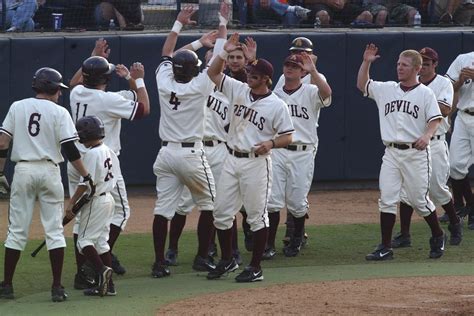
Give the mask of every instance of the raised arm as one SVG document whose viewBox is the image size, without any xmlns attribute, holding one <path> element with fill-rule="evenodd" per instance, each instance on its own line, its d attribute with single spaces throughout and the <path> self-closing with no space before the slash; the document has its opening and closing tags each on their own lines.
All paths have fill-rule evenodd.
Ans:
<svg viewBox="0 0 474 316">
<path fill-rule="evenodd" d="M 185 6 L 179 13 L 171 31 L 168 35 L 162 49 L 162 56 L 172 57 L 174 50 L 176 46 L 177 39 L 182 27 L 185 25 L 192 25 L 196 24 L 196 21 L 191 20 L 191 16 L 197 11 L 191 6 Z"/>
<path fill-rule="evenodd" d="M 370 78 L 369 72 L 371 63 L 373 62 L 381 56 L 377 55 L 378 49 L 374 44 L 369 44 L 368 46 L 367 44 L 365 51 L 364 50 L 363 60 L 358 72 L 357 81 L 357 88 L 363 93 L 365 93 L 365 87 Z"/>
<path fill-rule="evenodd" d="M 234 33 L 227 41 L 224 46 L 224 51 L 217 55 L 213 60 L 207 71 L 209 77 L 218 87 L 221 82 L 223 77 L 222 71 L 224 63 L 227 58 L 227 54 L 235 49 L 240 46 L 239 39 L 239 33 Z"/>
<path fill-rule="evenodd" d="M 316 63 L 309 54 L 304 52 L 300 54 L 303 58 L 303 66 L 302 64 L 303 69 L 310 74 L 311 78 L 311 83 L 317 86 L 319 90 L 319 96 L 324 100 L 332 96 L 332 90 L 327 82 L 323 78 L 316 68 Z M 314 55 L 316 58 L 317 61 L 317 57 Z"/>
<path fill-rule="evenodd" d="M 110 54 L 110 49 L 107 42 L 104 38 L 100 38 L 95 42 L 95 46 L 91 54 L 91 56 L 100 56 L 106 58 L 107 60 Z M 82 67 L 80 67 L 73 76 L 71 80 L 69 85 L 71 89 L 75 86 L 81 84 L 82 84 L 83 80 L 82 73 Z"/>
</svg>

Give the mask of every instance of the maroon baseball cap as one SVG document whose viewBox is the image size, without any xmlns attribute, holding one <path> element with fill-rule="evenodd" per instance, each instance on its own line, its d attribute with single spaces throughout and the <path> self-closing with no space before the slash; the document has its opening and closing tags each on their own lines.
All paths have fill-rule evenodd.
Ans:
<svg viewBox="0 0 474 316">
<path fill-rule="evenodd" d="M 434 61 L 435 62 L 439 61 L 438 60 L 438 53 L 433 49 L 429 47 L 423 47 L 419 52 L 423 58 L 429 59 Z"/>
<path fill-rule="evenodd" d="M 293 64 L 299 66 L 300 68 L 303 63 L 304 63 L 303 60 L 302 56 L 299 54 L 290 54 L 285 60 L 283 64 L 285 65 L 289 64 Z"/>
<path fill-rule="evenodd" d="M 262 58 L 260 58 L 247 65 L 247 70 L 250 74 L 252 72 L 271 77 L 273 76 L 273 68 L 272 64 L 268 61 Z"/>
</svg>

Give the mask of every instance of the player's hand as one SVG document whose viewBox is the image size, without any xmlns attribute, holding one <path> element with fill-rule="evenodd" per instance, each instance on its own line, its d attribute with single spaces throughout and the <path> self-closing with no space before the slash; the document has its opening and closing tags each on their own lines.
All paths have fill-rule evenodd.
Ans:
<svg viewBox="0 0 474 316">
<path fill-rule="evenodd" d="M 372 44 L 367 45 L 365 50 L 363 56 L 364 61 L 371 63 L 373 62 L 381 56 L 377 55 L 378 49 L 379 48 L 375 46 L 375 44 L 370 43 Z"/>
<path fill-rule="evenodd" d="M 303 52 L 300 54 L 303 60 L 303 64 L 301 64 L 302 69 L 308 73 L 310 73 L 317 70 L 316 69 L 315 64 L 312 59 L 312 58 L 310 57 L 315 55 L 310 55 L 305 52 Z M 315 57 L 317 58 L 316 55 Z"/>
<path fill-rule="evenodd" d="M 473 68 L 466 67 L 462 69 L 460 75 L 460 79 L 462 76 L 463 80 L 464 81 L 465 81 L 469 79 L 474 80 L 474 68 Z"/>
<path fill-rule="evenodd" d="M 220 9 L 218 13 L 219 16 L 228 21 L 230 20 L 230 14 L 232 6 L 232 1 L 225 0 L 221 2 Z"/>
<path fill-rule="evenodd" d="M 139 62 L 134 62 L 130 67 L 130 74 L 133 79 L 144 78 L 145 73 L 144 68 L 144 66 Z"/>
<path fill-rule="evenodd" d="M 117 66 L 116 64 L 115 70 L 116 74 L 121 78 L 123 78 L 127 77 L 130 73 L 130 72 L 127 68 L 127 67 L 122 64 L 118 64 Z"/>
<path fill-rule="evenodd" d="M 204 47 L 212 48 L 213 47 L 217 37 L 218 33 L 216 30 L 203 34 L 199 40 Z"/>
<path fill-rule="evenodd" d="M 93 50 L 91 56 L 100 56 L 105 58 L 108 59 L 111 50 L 110 49 L 107 42 L 104 38 L 98 38 L 100 39 L 96 40 L 94 49 Z"/>
<path fill-rule="evenodd" d="M 71 221 L 75 216 L 75 215 L 72 211 L 72 204 L 70 203 L 68 203 L 65 209 L 65 219 L 69 221 Z"/>
<path fill-rule="evenodd" d="M 255 149 L 255 154 L 261 155 L 268 154 L 273 147 L 273 142 L 271 141 L 266 141 L 259 143 L 256 144 L 254 145 L 258 148 Z"/>
<path fill-rule="evenodd" d="M 185 25 L 195 25 L 197 21 L 191 20 L 191 17 L 196 11 L 193 6 L 189 6 L 189 5 L 185 7 L 178 13 L 177 20 L 178 21 L 184 26 Z"/>
<path fill-rule="evenodd" d="M 419 150 L 423 150 L 429 145 L 431 137 L 428 135 L 425 134 L 418 139 L 416 141 L 414 144 L 414 147 Z"/>
<path fill-rule="evenodd" d="M 233 33 L 230 37 L 226 42 L 223 47 L 226 52 L 230 52 L 241 46 L 241 45 L 239 42 L 239 33 Z"/>
<path fill-rule="evenodd" d="M 8 196 L 8 195 L 10 191 L 10 186 L 8 182 L 8 181 L 3 173 L 0 173 L 0 196 Z"/>
<path fill-rule="evenodd" d="M 255 40 L 251 37 L 247 37 L 244 44 L 241 44 L 242 50 L 246 59 L 247 59 L 247 62 L 252 62 L 256 60 L 257 48 L 257 44 Z"/>
</svg>

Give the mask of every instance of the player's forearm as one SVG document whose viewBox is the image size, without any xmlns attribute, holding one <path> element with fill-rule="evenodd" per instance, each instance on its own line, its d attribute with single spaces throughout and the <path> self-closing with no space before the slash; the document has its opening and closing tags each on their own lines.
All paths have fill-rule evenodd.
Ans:
<svg viewBox="0 0 474 316">
<path fill-rule="evenodd" d="M 211 63 L 207 70 L 207 73 L 209 77 L 214 83 L 217 87 L 221 82 L 223 76 L 222 71 L 224 64 L 225 60 L 223 56 L 226 55 L 226 52 L 222 52 L 222 53 L 218 55 L 213 58 Z"/>
<path fill-rule="evenodd" d="M 428 123 L 425 131 L 425 135 L 429 138 L 432 138 L 440 124 L 441 120 L 441 118 L 435 120 L 433 120 Z"/>
<path fill-rule="evenodd" d="M 11 139 L 6 133 L 0 133 L 0 172 L 3 172 L 5 166 Z"/>
<path fill-rule="evenodd" d="M 274 147 L 272 148 L 282 148 L 288 146 L 292 141 L 292 134 L 287 134 L 279 136 L 273 140 L 274 144 Z"/>
<path fill-rule="evenodd" d="M 141 87 L 136 90 L 137 94 L 137 98 L 139 103 L 143 104 L 143 112 L 144 116 L 149 115 L 150 111 L 150 107 L 149 98 L 146 87 L 142 86 L 144 87 Z"/>
<path fill-rule="evenodd" d="M 310 73 L 311 75 L 311 84 L 313 84 L 317 86 L 319 90 L 319 93 L 322 99 L 324 99 L 324 100 L 328 98 L 332 95 L 332 90 L 329 85 L 322 77 L 316 69 L 315 69 Z"/>
<path fill-rule="evenodd" d="M 87 190 L 87 186 L 83 185 L 78 185 L 76 190 L 74 194 L 70 198 L 69 204 L 74 205 Z"/>
<path fill-rule="evenodd" d="M 370 68 L 370 63 L 364 60 L 361 65 L 358 72 L 357 81 L 357 88 L 363 93 L 365 93 L 365 89 L 366 85 L 370 78 L 369 72 Z"/>
<path fill-rule="evenodd" d="M 82 71 L 82 67 L 80 67 L 73 76 L 70 81 L 69 86 L 71 88 L 72 88 L 77 85 L 82 84 L 83 80 Z"/>
<path fill-rule="evenodd" d="M 452 108 L 448 106 L 438 102 L 439 107 L 442 115 L 443 117 L 447 117 L 451 112 Z"/>
<path fill-rule="evenodd" d="M 171 57 L 176 46 L 178 35 L 183 25 L 178 21 L 176 20 L 172 30 L 171 31 L 168 35 L 162 49 L 162 56 L 167 56 Z"/>
</svg>

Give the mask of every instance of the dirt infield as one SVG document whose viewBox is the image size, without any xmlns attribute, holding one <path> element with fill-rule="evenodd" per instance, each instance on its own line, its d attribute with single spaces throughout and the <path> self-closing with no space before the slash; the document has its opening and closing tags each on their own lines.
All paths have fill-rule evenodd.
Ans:
<svg viewBox="0 0 474 316">
<path fill-rule="evenodd" d="M 419 277 L 367 280 L 356 280 L 299 284 L 289 284 L 227 292 L 219 294 L 205 295 L 181 301 L 162 307 L 159 311 L 159 315 L 177 315 L 188 314 L 191 310 L 194 315 L 240 315 L 244 314 L 265 315 L 369 315 L 474 315 L 474 277 Z"/>
</svg>

